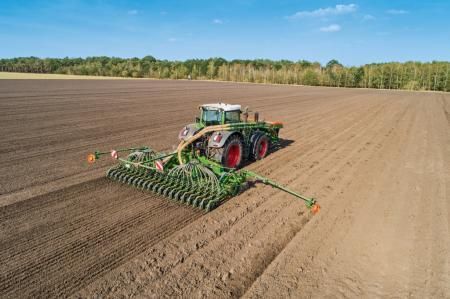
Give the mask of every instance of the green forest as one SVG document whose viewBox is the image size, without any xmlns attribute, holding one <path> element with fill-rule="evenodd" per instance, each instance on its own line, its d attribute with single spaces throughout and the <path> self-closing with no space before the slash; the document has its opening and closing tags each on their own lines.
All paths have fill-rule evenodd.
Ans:
<svg viewBox="0 0 450 299">
<path fill-rule="evenodd" d="M 6 59 L 0 59 L 0 71 L 9 72 L 47 73 L 81 75 L 168 79 L 199 79 L 244 82 L 287 84 L 294 84 L 318 86 L 417 90 L 450 91 L 450 62 L 435 61 L 431 62 L 404 62 L 374 63 L 361 66 L 344 66 L 336 60 L 331 60 L 325 65 L 304 60 L 299 61 L 258 59 L 252 60 L 233 60 L 229 61 L 222 58 L 196 59 L 190 59 L 183 61 L 158 60 L 152 56 L 146 56 L 142 58 L 121 58 L 100 56 L 102 57 L 72 58 L 49 58 L 25 57 Z"/>
</svg>

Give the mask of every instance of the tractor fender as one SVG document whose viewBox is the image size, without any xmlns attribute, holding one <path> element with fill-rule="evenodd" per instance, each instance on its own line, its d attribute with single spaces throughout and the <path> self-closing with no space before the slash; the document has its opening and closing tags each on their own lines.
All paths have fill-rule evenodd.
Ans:
<svg viewBox="0 0 450 299">
<path fill-rule="evenodd" d="M 261 136 L 266 134 L 266 132 L 262 131 L 257 131 L 253 133 L 250 138 L 250 143 L 252 146 L 253 148 L 253 146 Z"/>
<path fill-rule="evenodd" d="M 256 144 L 256 143 L 261 136 L 263 135 L 267 135 L 267 133 L 263 131 L 256 131 L 251 135 L 250 140 L 250 149 L 252 152 L 254 148 Z"/>
<path fill-rule="evenodd" d="M 241 136 L 239 132 L 235 131 L 215 131 L 210 137 L 208 141 L 208 147 L 216 148 L 220 148 L 224 146 L 225 143 L 231 135 L 236 134 L 237 134 L 240 136 Z M 221 136 L 220 138 L 217 136 Z"/>
<path fill-rule="evenodd" d="M 191 137 L 198 132 L 201 128 L 195 123 L 191 124 L 189 124 L 182 128 L 178 136 L 179 140 L 181 140 L 185 141 Z"/>
</svg>

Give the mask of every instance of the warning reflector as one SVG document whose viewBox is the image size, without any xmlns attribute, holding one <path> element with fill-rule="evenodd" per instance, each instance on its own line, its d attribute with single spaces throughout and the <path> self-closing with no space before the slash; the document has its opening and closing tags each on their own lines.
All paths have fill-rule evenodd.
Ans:
<svg viewBox="0 0 450 299">
<path fill-rule="evenodd" d="M 158 160 L 156 162 L 155 160 L 155 165 L 158 171 L 163 172 L 164 170 L 164 165 L 162 161 Z"/>
<path fill-rule="evenodd" d="M 93 154 L 89 154 L 87 158 L 88 163 L 94 163 L 96 159 L 95 160 L 95 155 Z"/>
<path fill-rule="evenodd" d="M 118 154 L 116 150 L 111 150 L 111 157 L 114 159 L 118 159 Z"/>
</svg>

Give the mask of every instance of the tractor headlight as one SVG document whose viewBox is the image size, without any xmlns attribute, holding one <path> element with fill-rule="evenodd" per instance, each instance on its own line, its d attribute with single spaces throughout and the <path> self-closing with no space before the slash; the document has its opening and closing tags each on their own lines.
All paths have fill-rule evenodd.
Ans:
<svg viewBox="0 0 450 299">
<path fill-rule="evenodd" d="M 222 135 L 220 134 L 218 134 L 214 136 L 213 139 L 214 142 L 219 143 L 221 140 L 222 139 Z"/>
<path fill-rule="evenodd" d="M 181 136 L 185 136 L 188 135 L 189 131 L 190 130 L 186 127 L 182 129 L 180 133 Z"/>
</svg>

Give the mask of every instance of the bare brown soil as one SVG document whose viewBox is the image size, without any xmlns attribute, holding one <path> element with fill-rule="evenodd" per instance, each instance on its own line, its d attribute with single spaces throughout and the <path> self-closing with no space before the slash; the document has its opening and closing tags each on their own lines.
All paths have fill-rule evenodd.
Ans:
<svg viewBox="0 0 450 299">
<path fill-rule="evenodd" d="M 450 297 L 450 94 L 423 93 L 203 82 L 155 81 L 1 80 L 0 88 L 0 298 L 47 297 L 157 297 L 172 296 L 195 297 L 376 297 Z M 105 179 L 104 172 L 113 162 L 108 158 L 93 166 L 86 165 L 86 154 L 96 149 L 108 149 L 137 145 L 150 145 L 157 150 L 170 149 L 175 143 L 178 130 L 196 116 L 198 104 L 219 100 L 251 106 L 265 119 L 284 121 L 281 137 L 293 142 L 248 168 L 319 200 L 323 210 L 313 217 L 301 202 L 282 192 L 259 184 L 207 214 Z"/>
</svg>

